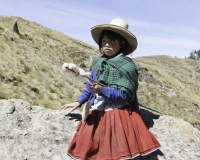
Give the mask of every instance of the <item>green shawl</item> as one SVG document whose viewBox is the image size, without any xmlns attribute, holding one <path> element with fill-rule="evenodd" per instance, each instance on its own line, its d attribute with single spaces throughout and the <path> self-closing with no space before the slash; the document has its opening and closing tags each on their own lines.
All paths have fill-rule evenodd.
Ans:
<svg viewBox="0 0 200 160">
<path fill-rule="evenodd" d="M 96 74 L 97 80 L 102 83 L 106 85 L 108 87 L 112 87 L 118 89 L 120 89 L 121 93 L 121 98 L 124 92 L 128 93 L 128 102 L 130 103 L 136 101 L 137 101 L 137 97 L 136 92 L 138 88 L 138 73 L 137 68 L 135 64 L 132 59 L 123 55 L 120 55 L 113 58 L 108 59 L 107 57 L 102 56 L 93 61 L 93 68 Z"/>
</svg>

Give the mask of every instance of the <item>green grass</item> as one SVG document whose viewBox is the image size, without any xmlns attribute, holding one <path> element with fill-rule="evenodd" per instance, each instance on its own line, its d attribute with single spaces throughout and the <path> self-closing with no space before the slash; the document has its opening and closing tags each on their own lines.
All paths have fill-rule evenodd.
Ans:
<svg viewBox="0 0 200 160">
<path fill-rule="evenodd" d="M 59 109 L 63 104 L 75 101 L 77 97 L 80 93 L 84 86 L 78 83 L 77 84 L 73 83 L 73 79 L 64 75 L 61 70 L 61 67 L 64 62 L 70 62 L 75 63 L 79 66 L 81 65 L 87 67 L 84 69 L 89 70 L 90 64 L 87 63 L 88 54 L 92 52 L 97 57 L 98 52 L 96 48 L 88 45 L 80 41 L 67 36 L 61 33 L 44 27 L 36 23 L 25 20 L 21 18 L 18 18 L 18 24 L 19 30 L 22 36 L 19 36 L 10 30 L 16 17 L 0 17 L 0 57 L 1 55 L 0 64 L 0 98 L 5 99 L 16 98 L 26 100 L 32 104 L 54 109 Z M 73 55 L 76 52 L 82 52 L 85 56 L 74 60 Z"/>
<path fill-rule="evenodd" d="M 134 59 L 138 67 L 139 71 L 139 83 L 138 98 L 141 103 L 166 115 L 170 115 L 172 116 L 181 118 L 191 123 L 196 128 L 200 129 L 200 119 L 199 121 L 200 113 L 200 75 L 197 71 L 200 66 L 200 62 L 194 61 L 195 60 L 173 58 L 168 56 L 153 56 L 149 57 L 142 57 Z M 195 72 L 196 79 L 191 75 Z"/>
<path fill-rule="evenodd" d="M 90 58 L 93 59 L 99 55 L 98 49 L 78 40 L 74 39 L 54 30 L 49 29 L 41 25 L 18 17 L 18 22 L 19 30 L 22 36 L 19 36 L 10 30 L 13 23 L 17 17 L 6 17 L 0 16 L 0 96 L 1 99 L 7 99 L 16 98 L 25 100 L 34 105 L 37 105 L 53 109 L 59 109 L 63 104 L 73 102 L 81 92 L 84 87 L 84 80 L 77 81 L 72 77 L 65 76 L 62 72 L 61 69 L 62 64 L 66 62 L 74 63 L 88 71 L 91 66 Z M 200 62 L 169 57 L 170 56 L 151 56 L 149 57 L 141 57 L 132 59 L 137 63 L 139 74 L 139 80 L 138 99 L 140 103 L 153 109 L 155 109 L 163 114 L 181 118 L 189 122 L 195 127 L 200 129 L 200 71 Z"/>
</svg>

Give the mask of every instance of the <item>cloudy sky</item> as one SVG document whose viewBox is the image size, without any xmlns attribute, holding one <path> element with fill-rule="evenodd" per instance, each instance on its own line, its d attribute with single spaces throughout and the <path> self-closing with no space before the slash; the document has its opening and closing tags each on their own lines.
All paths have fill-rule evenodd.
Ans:
<svg viewBox="0 0 200 160">
<path fill-rule="evenodd" d="M 36 22 L 44 26 L 61 32 L 69 36 L 80 40 L 97 47 L 91 36 L 90 30 L 92 26 L 99 24 L 108 24 L 114 18 L 123 18 L 129 25 L 129 30 L 137 37 L 138 43 L 138 47 L 134 53 L 130 56 L 135 57 L 155 55 L 168 55 L 174 57 L 183 58 L 188 57 L 191 51 L 200 49 L 200 0 L 145 0 L 141 1 L 137 0 L 80 0 L 0 0 L 0 16 L 18 16 L 31 21 Z"/>
</svg>

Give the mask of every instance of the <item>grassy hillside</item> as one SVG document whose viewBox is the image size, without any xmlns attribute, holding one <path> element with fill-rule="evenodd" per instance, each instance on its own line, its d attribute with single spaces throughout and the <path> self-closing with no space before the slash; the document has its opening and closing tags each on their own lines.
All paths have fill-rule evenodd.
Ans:
<svg viewBox="0 0 200 160">
<path fill-rule="evenodd" d="M 142 57 L 134 59 L 138 67 L 139 71 L 139 84 L 140 84 L 138 92 L 138 98 L 141 104 L 156 110 L 166 115 L 172 115 L 170 116 L 180 117 L 185 120 L 189 122 L 194 126 L 200 129 L 200 119 L 199 121 L 200 113 L 200 62 L 189 59 L 182 59 L 174 58 L 167 56 L 152 56 L 150 57 Z"/>
<path fill-rule="evenodd" d="M 77 96 L 83 88 L 83 82 L 82 84 L 78 81 L 73 83 L 74 79 L 64 76 L 61 70 L 61 67 L 64 62 L 69 62 L 77 64 L 86 70 L 88 70 L 94 57 L 98 56 L 98 50 L 94 47 L 77 40 L 69 37 L 61 33 L 44 27 L 36 23 L 25 20 L 21 18 L 13 17 L 6 17 L 0 16 L 0 57 L 1 55 L 0 64 L 0 97 L 5 99 L 16 98 L 23 99 L 33 104 L 55 109 L 59 108 L 62 104 L 74 101 Z M 13 23 L 18 18 L 18 26 L 21 36 L 19 36 L 11 30 Z"/>
<path fill-rule="evenodd" d="M 89 70 L 92 60 L 98 56 L 98 51 L 96 48 L 78 40 L 71 38 L 59 32 L 52 30 L 33 22 L 18 18 L 18 25 L 21 36 L 19 36 L 11 30 L 13 23 L 18 17 L 6 17 L 0 16 L 0 23 L 0 99 L 4 99 L 17 98 L 25 100 L 32 104 L 54 109 L 59 109 L 64 103 L 68 103 L 74 101 L 80 93 L 84 86 L 84 79 L 77 80 L 72 77 L 68 77 L 64 76 L 61 70 L 61 67 L 64 62 L 71 62 L 76 64 L 86 70 Z M 140 103 L 145 106 L 156 110 L 164 114 L 179 117 L 189 122 L 194 126 L 200 129 L 200 71 L 200 62 L 189 60 L 174 58 L 167 56 L 152 56 L 148 57 L 133 58 L 138 67 L 139 73 L 139 81 L 138 98 Z"/>
</svg>

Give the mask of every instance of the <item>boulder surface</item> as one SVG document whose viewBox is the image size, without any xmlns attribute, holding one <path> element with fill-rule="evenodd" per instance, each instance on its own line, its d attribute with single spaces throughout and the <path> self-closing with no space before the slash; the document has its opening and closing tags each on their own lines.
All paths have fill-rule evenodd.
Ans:
<svg viewBox="0 0 200 160">
<path fill-rule="evenodd" d="M 0 159 L 5 160 L 70 160 L 66 153 L 69 144 L 76 130 L 77 125 L 81 118 L 81 113 L 77 109 L 74 113 L 67 116 L 68 110 L 54 110 L 43 108 L 39 106 L 34 106 L 25 101 L 18 99 L 10 99 L 8 100 L 0 100 Z M 200 131 L 197 129 L 192 127 L 188 122 L 169 116 L 160 116 L 144 109 L 140 109 L 140 114 L 149 130 L 157 137 L 162 146 L 159 150 L 145 157 L 138 157 L 137 160 L 157 160 L 155 159 L 164 160 L 187 160 L 194 159 L 192 160 L 200 159 Z"/>
</svg>

